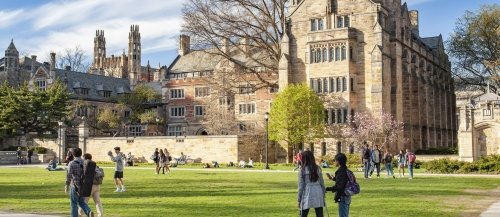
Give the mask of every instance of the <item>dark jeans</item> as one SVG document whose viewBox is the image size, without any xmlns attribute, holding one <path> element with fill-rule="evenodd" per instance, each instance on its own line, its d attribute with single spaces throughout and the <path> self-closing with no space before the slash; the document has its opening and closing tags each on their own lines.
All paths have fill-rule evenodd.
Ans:
<svg viewBox="0 0 500 217">
<path fill-rule="evenodd" d="M 323 207 L 319 207 L 317 208 L 313 208 L 315 209 L 316 217 L 323 217 Z M 301 213 L 301 217 L 307 217 L 309 212 L 309 209 L 305 209 L 307 210 L 302 210 Z"/>
<path fill-rule="evenodd" d="M 374 162 L 371 164 L 375 167 L 373 168 L 371 168 L 370 175 L 370 177 L 373 173 L 376 168 L 377 176 L 378 178 L 380 175 L 380 171 L 381 171 L 380 167 L 380 163 L 376 163 Z"/>
<path fill-rule="evenodd" d="M 31 156 L 29 156 L 28 159 L 28 164 L 29 164 L 33 163 L 31 161 Z"/>
</svg>

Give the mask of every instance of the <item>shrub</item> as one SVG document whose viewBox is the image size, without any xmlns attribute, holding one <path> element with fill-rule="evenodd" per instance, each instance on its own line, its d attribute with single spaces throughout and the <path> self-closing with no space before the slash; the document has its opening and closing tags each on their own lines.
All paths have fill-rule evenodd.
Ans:
<svg viewBox="0 0 500 217">
<path fill-rule="evenodd" d="M 430 161 L 425 163 L 423 167 L 432 173 L 493 173 L 497 174 L 500 173 L 500 155 L 491 155 L 483 157 L 477 161 L 473 162 L 464 162 L 455 160 L 451 160 L 447 158 Z"/>
<path fill-rule="evenodd" d="M 360 167 L 362 167 L 361 156 L 358 154 L 346 154 L 347 160 L 347 166 L 351 168 Z M 319 158 L 320 162 L 323 162 L 321 161 L 326 160 L 327 161 L 329 165 L 334 165 L 334 156 L 330 155 L 325 155 L 320 157 Z"/>
<path fill-rule="evenodd" d="M 47 152 L 47 148 L 38 146 L 36 147 L 34 147 L 33 152 L 39 154 L 46 154 Z"/>
<path fill-rule="evenodd" d="M 454 160 L 450 160 L 449 158 L 445 158 L 443 159 L 439 159 L 430 161 L 425 163 L 423 167 L 432 173 L 457 173 L 460 169 L 465 163 L 460 161 Z"/>
</svg>

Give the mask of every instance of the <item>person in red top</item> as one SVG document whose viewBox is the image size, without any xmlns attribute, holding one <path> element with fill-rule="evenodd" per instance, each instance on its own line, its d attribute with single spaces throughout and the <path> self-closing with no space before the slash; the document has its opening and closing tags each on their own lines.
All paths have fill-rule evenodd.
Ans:
<svg viewBox="0 0 500 217">
<path fill-rule="evenodd" d="M 296 165 L 296 167 L 292 170 L 294 171 L 300 168 L 300 167 L 302 160 L 302 151 L 300 151 L 293 157 L 293 161 Z"/>
</svg>

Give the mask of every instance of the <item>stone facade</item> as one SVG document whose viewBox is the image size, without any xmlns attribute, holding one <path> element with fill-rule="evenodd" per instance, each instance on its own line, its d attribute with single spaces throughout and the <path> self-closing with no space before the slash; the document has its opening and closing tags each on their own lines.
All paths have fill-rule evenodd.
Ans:
<svg viewBox="0 0 500 217">
<path fill-rule="evenodd" d="M 163 78 L 166 67 L 157 66 L 159 68 L 152 68 L 148 62 L 147 67 L 141 66 L 141 56 L 142 52 L 141 41 L 141 37 L 138 25 L 132 25 L 130 28 L 128 50 L 128 54 L 126 54 L 124 49 L 122 54 L 118 56 L 112 55 L 110 57 L 106 56 L 106 40 L 104 34 L 104 30 L 97 30 L 94 39 L 94 46 L 93 63 L 89 71 L 90 74 L 102 75 L 112 77 L 129 79 L 132 86 L 141 81 L 150 82 L 155 81 L 159 81 Z"/>
<path fill-rule="evenodd" d="M 342 117 L 337 123 L 343 123 L 342 119 L 347 115 L 362 111 L 390 113 L 400 121 L 405 122 L 404 137 L 409 139 L 409 145 L 398 144 L 397 148 L 423 149 L 437 147 L 450 147 L 457 144 L 456 132 L 454 87 L 450 71 L 450 63 L 445 53 L 441 36 L 425 38 L 420 37 L 418 29 L 418 11 L 408 11 L 406 3 L 402 5 L 400 0 L 325 0 L 317 1 L 303 0 L 295 0 L 289 8 L 288 34 L 284 38 L 282 44 L 285 52 L 280 61 L 279 81 L 280 88 L 290 83 L 307 83 L 319 94 L 323 96 L 333 95 L 341 99 L 338 107 L 326 108 L 337 113 L 328 112 L 329 116 Z"/>
<path fill-rule="evenodd" d="M 458 137 L 459 157 L 460 160 L 469 161 L 477 160 L 483 156 L 495 154 L 500 154 L 500 96 L 493 93 L 488 93 L 470 98 L 457 98 L 457 105 L 459 125 Z"/>
<path fill-rule="evenodd" d="M 7 82 L 8 85 L 13 86 L 17 86 L 21 85 L 25 82 L 30 79 L 30 72 L 32 68 L 32 63 L 36 66 L 42 65 L 36 61 L 36 56 L 32 56 L 32 58 L 24 57 L 20 58 L 19 53 L 12 40 L 8 47 L 5 51 L 5 57 L 0 58 L 0 84 Z"/>
</svg>

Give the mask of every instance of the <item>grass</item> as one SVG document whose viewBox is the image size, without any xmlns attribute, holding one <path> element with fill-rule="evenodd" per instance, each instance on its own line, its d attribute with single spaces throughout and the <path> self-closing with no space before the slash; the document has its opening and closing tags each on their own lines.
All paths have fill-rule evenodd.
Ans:
<svg viewBox="0 0 500 217">
<path fill-rule="evenodd" d="M 154 175 L 153 169 L 142 168 L 125 170 L 127 193 L 113 193 L 114 185 L 112 178 L 113 170 L 106 168 L 104 183 L 100 190 L 106 216 L 258 216 L 293 216 L 298 215 L 296 199 L 297 173 L 270 173 L 241 172 L 208 169 L 203 171 L 189 170 L 178 170 L 168 175 Z M 466 191 L 466 189 L 481 189 L 486 190 L 499 188 L 498 179 L 490 178 L 434 177 L 418 177 L 414 180 L 400 179 L 384 179 L 358 180 L 361 186 L 361 194 L 354 196 L 351 208 L 351 216 L 456 216 L 470 208 L 470 201 L 459 202 L 464 198 L 483 199 L 487 197 L 487 193 L 477 193 L 477 191 Z M 66 216 L 69 211 L 68 197 L 63 192 L 65 171 L 49 172 L 40 168 L 0 168 L 0 211 L 50 213 Z M 337 206 L 333 201 L 333 194 L 328 192 L 327 203 L 331 217 L 337 215 Z M 332 168 L 323 171 L 334 173 Z M 90 202 L 90 206 L 94 209 L 94 203 Z M 329 185 L 334 183 L 327 181 Z"/>
</svg>

